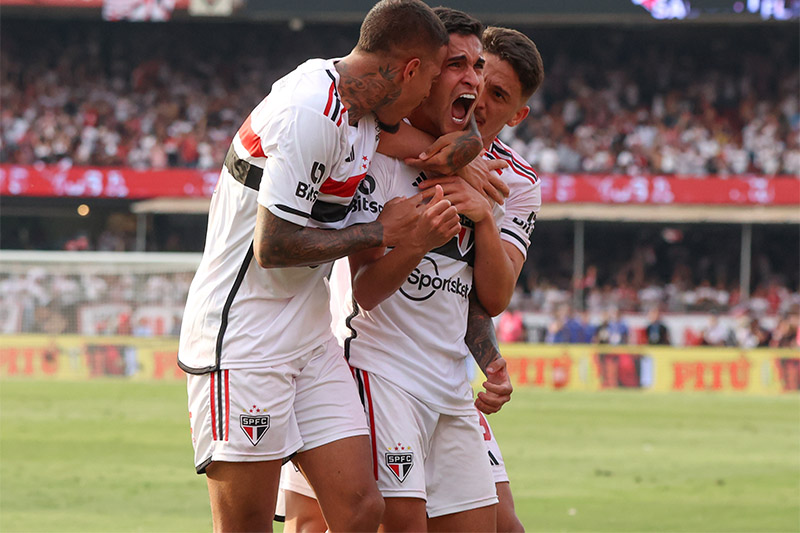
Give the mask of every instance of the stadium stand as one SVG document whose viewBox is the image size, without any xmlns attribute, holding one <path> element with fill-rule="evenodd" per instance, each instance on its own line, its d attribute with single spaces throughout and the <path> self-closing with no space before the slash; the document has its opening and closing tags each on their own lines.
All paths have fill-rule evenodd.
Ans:
<svg viewBox="0 0 800 533">
<path fill-rule="evenodd" d="M 526 29 L 539 44 L 545 61 L 546 83 L 532 101 L 532 114 L 505 139 L 540 172 L 713 175 L 756 173 L 762 175 L 800 175 L 800 112 L 796 98 L 800 81 L 796 33 L 792 27 L 754 26 L 739 30 L 728 27 L 637 29 L 586 28 Z M 2 35 L 3 139 L 0 161 L 20 164 L 55 163 L 66 160 L 73 164 L 129 166 L 135 168 L 195 167 L 210 170 L 218 166 L 241 119 L 263 96 L 272 82 L 304 58 L 347 53 L 356 28 L 346 25 L 308 27 L 296 33 L 283 25 L 264 26 L 224 24 L 199 33 L 192 24 L 171 24 L 170 32 L 147 28 L 79 22 L 34 23 L 16 20 Z"/>
<path fill-rule="evenodd" d="M 532 115 L 503 138 L 543 174 L 691 175 L 694 179 L 746 175 L 800 176 L 799 38 L 794 25 L 521 27 L 536 40 L 545 61 L 546 82 L 531 102 Z M 241 120 L 268 90 L 272 82 L 307 57 L 345 54 L 355 40 L 356 24 L 309 24 L 298 30 L 284 24 L 202 23 L 170 22 L 169 32 L 159 25 L 113 24 L 82 20 L 48 20 L 19 18 L 4 24 L 0 42 L 0 164 L 117 167 L 136 169 L 193 168 L 215 173 Z M 711 337 L 736 345 L 784 343 L 797 328 L 800 279 L 797 268 L 800 248 L 797 225 L 772 225 L 754 229 L 751 294 L 742 301 L 738 276 L 739 231 L 731 225 L 687 225 L 594 223 L 587 228 L 584 276 L 573 279 L 572 227 L 567 221 L 547 221 L 547 230 L 537 229 L 513 305 L 526 313 L 521 338 L 543 342 L 558 310 L 575 303 L 589 311 L 588 321 L 599 327 L 613 308 L 633 318 L 631 341 L 643 343 L 647 308 L 659 307 L 671 315 L 703 316 L 699 327 L 675 322 L 674 344 L 699 344 L 714 312 L 731 334 L 715 332 Z M 133 332 L 132 318 L 148 291 L 119 274 L 55 273 L 3 273 L 4 294 L 20 308 L 14 331 L 86 332 L 79 315 L 97 303 L 92 298 L 119 285 L 114 297 L 126 306 L 116 317 L 93 328 L 92 333 Z M 127 203 L 109 203 L 90 231 L 80 227 L 54 238 L 45 217 L 3 218 L 1 248 L 126 251 L 137 249 L 136 221 Z M 149 251 L 200 251 L 205 218 L 152 215 L 153 230 L 142 236 Z M 154 274 L 149 284 L 179 287 L 166 307 L 177 305 L 191 276 L 184 273 Z M 5 198 L 6 214 L 28 209 L 36 202 Z M 780 333 L 780 341 L 758 333 L 753 319 Z M 171 318 L 159 327 L 159 334 L 173 331 Z M 68 205 L 55 198 L 50 205 Z"/>
</svg>

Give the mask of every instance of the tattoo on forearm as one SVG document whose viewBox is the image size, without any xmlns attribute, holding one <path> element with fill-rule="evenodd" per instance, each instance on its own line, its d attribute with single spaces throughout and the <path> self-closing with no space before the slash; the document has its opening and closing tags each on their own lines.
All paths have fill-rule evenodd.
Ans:
<svg viewBox="0 0 800 533">
<path fill-rule="evenodd" d="M 501 356 L 497 343 L 494 326 L 491 318 L 480 303 L 477 300 L 472 292 L 470 296 L 467 329 L 465 340 L 467 345 L 475 360 L 485 375 L 486 373 L 486 367 Z"/>
<path fill-rule="evenodd" d="M 356 75 L 352 74 L 350 67 L 341 61 L 336 66 L 340 76 L 339 90 L 348 108 L 349 117 L 351 124 L 355 124 L 364 116 L 396 101 L 401 93 L 401 88 L 394 82 L 400 72 L 399 68 L 388 65 L 380 66 L 376 72 Z"/>
<path fill-rule="evenodd" d="M 315 266 L 344 257 L 356 251 L 380 245 L 383 237 L 382 225 L 378 223 L 355 225 L 339 230 L 328 230 L 300 227 L 276 217 L 270 213 L 263 221 L 262 231 L 256 233 L 260 240 L 258 250 L 260 264 L 270 267 Z"/>
</svg>

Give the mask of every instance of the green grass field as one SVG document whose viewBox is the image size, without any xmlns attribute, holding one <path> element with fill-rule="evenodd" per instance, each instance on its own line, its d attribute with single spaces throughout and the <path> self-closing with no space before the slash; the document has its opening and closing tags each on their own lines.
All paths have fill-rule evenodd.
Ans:
<svg viewBox="0 0 800 533">
<path fill-rule="evenodd" d="M 800 531 L 800 396 L 762 398 L 730 395 L 548 392 L 518 389 L 510 406 L 490 419 L 502 447 L 516 499 L 518 512 L 528 531 L 654 531 L 718 532 L 725 531 L 779 532 Z M 183 384 L 108 381 L 58 382 L 4 380 L 0 384 L 0 531 L 156 531 L 210 531 L 210 516 L 204 479 L 194 473 Z"/>
</svg>

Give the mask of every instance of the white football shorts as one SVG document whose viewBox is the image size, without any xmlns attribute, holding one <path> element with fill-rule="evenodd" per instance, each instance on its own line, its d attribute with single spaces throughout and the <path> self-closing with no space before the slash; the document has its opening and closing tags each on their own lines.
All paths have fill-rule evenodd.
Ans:
<svg viewBox="0 0 800 533">
<path fill-rule="evenodd" d="M 498 444 L 488 421 L 483 413 L 476 409 L 484 441 L 488 455 L 489 463 L 491 467 L 493 478 L 495 483 L 509 482 L 509 478 L 505 467 L 503 458 Z"/>
<path fill-rule="evenodd" d="M 486 458 L 486 449 L 476 412 L 463 416 L 446 415 L 436 412 L 389 381 L 374 374 L 355 369 L 371 432 L 374 469 L 379 489 L 384 497 L 414 497 L 426 500 L 428 516 L 435 517 L 492 505 L 498 501 L 490 467 Z"/>
<path fill-rule="evenodd" d="M 271 368 L 221 370 L 201 375 L 187 374 L 188 404 L 197 473 L 203 473 L 211 461 L 244 462 L 283 460 L 296 452 L 312 449 L 337 440 L 358 435 L 368 435 L 369 431 L 352 373 L 334 339 L 307 355 Z"/>
</svg>

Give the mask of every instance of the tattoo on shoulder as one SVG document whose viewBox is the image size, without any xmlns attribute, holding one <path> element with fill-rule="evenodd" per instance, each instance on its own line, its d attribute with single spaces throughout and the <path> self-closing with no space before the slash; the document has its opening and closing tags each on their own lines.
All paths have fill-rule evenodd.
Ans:
<svg viewBox="0 0 800 533">
<path fill-rule="evenodd" d="M 356 76 L 351 73 L 348 66 L 340 63 L 337 67 L 340 75 L 340 92 L 349 105 L 348 110 L 351 123 L 355 123 L 369 113 L 379 109 L 396 101 L 402 91 L 395 81 L 401 70 L 388 64 L 377 67 L 377 71 Z"/>
</svg>

